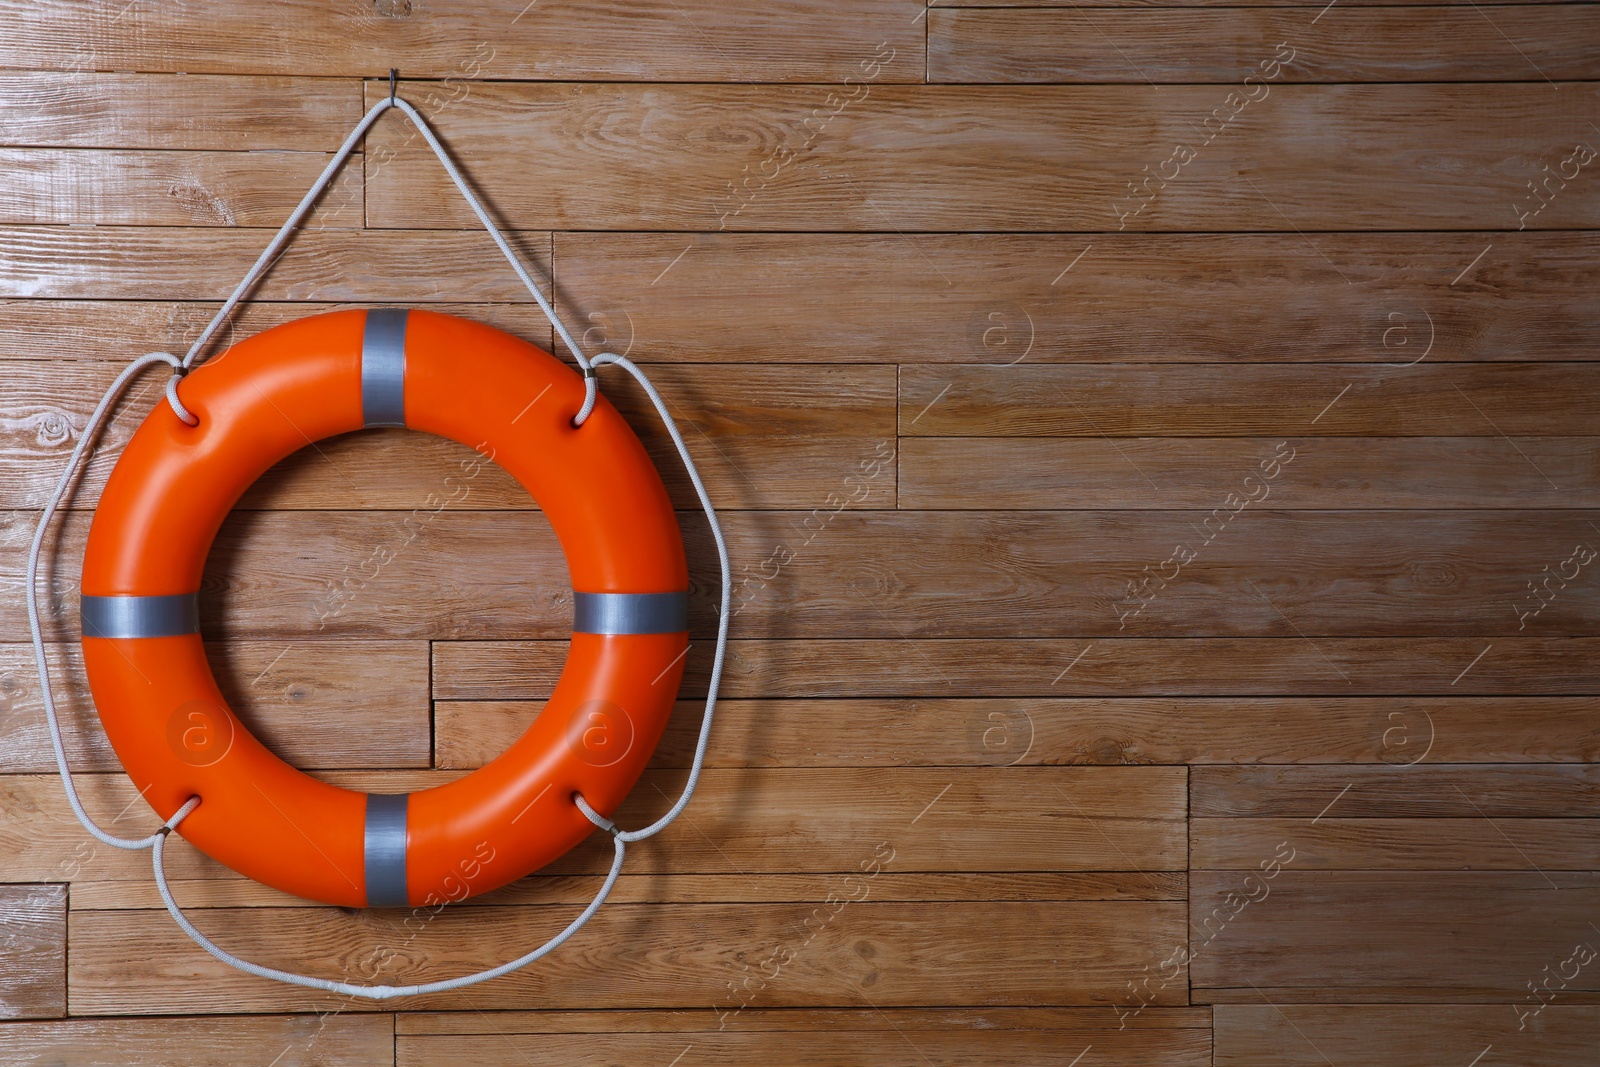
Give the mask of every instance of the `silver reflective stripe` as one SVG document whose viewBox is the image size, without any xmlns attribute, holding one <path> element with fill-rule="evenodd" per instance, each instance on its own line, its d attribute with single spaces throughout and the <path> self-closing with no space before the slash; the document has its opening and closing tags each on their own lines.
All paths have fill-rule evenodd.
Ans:
<svg viewBox="0 0 1600 1067">
<path fill-rule="evenodd" d="M 603 634 L 646 634 L 683 632 L 687 630 L 687 592 L 649 593 L 596 593 L 574 592 L 575 612 L 574 631 L 578 633 Z"/>
<path fill-rule="evenodd" d="M 361 373 L 363 420 L 365 426 L 405 426 L 404 396 L 405 339 L 408 309 L 372 309 L 367 312 L 363 339 Z"/>
<path fill-rule="evenodd" d="M 367 907 L 402 907 L 408 903 L 406 880 L 407 812 L 408 794 L 368 794 L 367 799 L 364 840 L 364 863 Z"/>
<path fill-rule="evenodd" d="M 81 620 L 83 637 L 122 638 L 166 637 L 198 633 L 197 593 L 149 596 L 81 596 Z"/>
</svg>

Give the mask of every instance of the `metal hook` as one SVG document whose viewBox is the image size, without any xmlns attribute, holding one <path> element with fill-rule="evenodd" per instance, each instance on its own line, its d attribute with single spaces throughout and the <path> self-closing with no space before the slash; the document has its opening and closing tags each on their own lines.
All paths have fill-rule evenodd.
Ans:
<svg viewBox="0 0 1600 1067">
<path fill-rule="evenodd" d="M 394 67 L 389 70 L 389 101 L 392 107 L 395 104 L 398 72 Z"/>
</svg>

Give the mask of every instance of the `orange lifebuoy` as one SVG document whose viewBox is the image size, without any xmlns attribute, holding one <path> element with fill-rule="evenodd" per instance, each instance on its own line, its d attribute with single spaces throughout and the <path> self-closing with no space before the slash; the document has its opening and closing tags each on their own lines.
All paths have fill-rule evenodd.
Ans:
<svg viewBox="0 0 1600 1067">
<path fill-rule="evenodd" d="M 182 399 L 199 424 L 188 426 L 165 404 L 158 405 L 130 440 L 106 484 L 88 539 L 82 577 L 83 654 L 89 683 L 109 739 L 135 785 L 165 819 L 195 796 L 202 800 L 177 831 L 208 855 L 250 878 L 302 897 L 344 906 L 420 905 L 464 898 L 520 878 L 569 850 L 595 828 L 570 799 L 575 794 L 609 815 L 636 782 L 663 731 L 679 687 L 687 643 L 687 571 L 681 533 L 661 479 L 631 428 L 604 398 L 580 427 L 572 421 L 584 398 L 584 380 L 546 352 L 491 327 L 431 311 L 338 311 L 290 322 L 239 343 L 183 380 Z M 224 701 L 207 662 L 198 627 L 197 596 L 209 547 L 231 506 L 265 470 L 302 446 L 366 426 L 402 426 L 454 439 L 507 469 L 538 501 L 563 546 L 574 591 L 574 631 L 565 669 L 551 698 L 527 732 L 496 760 L 454 782 L 410 794 L 366 794 L 320 782 L 282 761 L 251 735 Z"/>
</svg>

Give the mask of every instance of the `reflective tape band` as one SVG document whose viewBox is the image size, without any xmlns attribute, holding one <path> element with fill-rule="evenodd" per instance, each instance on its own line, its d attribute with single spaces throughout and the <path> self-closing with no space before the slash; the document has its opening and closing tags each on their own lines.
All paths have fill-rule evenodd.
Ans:
<svg viewBox="0 0 1600 1067">
<path fill-rule="evenodd" d="M 364 426 L 405 426 L 404 389 L 405 359 L 405 338 L 408 309 L 372 309 L 367 312 L 363 337 L 361 371 L 361 386 Z"/>
<path fill-rule="evenodd" d="M 687 631 L 687 592 L 647 593 L 596 593 L 574 592 L 575 611 L 574 632 L 607 635 L 674 633 Z"/>
<path fill-rule="evenodd" d="M 85 595 L 81 597 L 81 625 L 83 637 L 122 638 L 166 637 L 193 634 L 199 631 L 197 593 L 148 596 L 95 596 Z"/>
<path fill-rule="evenodd" d="M 368 793 L 365 817 L 364 844 L 364 864 L 367 907 L 390 907 L 405 906 L 408 902 L 406 879 L 407 815 L 408 794 L 380 794 Z"/>
</svg>

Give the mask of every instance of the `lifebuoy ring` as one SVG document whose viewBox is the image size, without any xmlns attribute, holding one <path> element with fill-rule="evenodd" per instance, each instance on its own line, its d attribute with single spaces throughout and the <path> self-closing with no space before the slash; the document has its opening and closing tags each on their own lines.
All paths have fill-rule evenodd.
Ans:
<svg viewBox="0 0 1600 1067">
<path fill-rule="evenodd" d="M 596 828 L 571 800 L 577 793 L 602 814 L 612 813 L 636 781 L 660 738 L 679 688 L 687 644 L 687 565 L 677 519 L 658 474 L 632 429 L 603 397 L 581 427 L 572 423 L 584 397 L 584 380 L 546 352 L 494 328 L 425 310 L 339 311 L 286 323 L 241 342 L 183 379 L 182 401 L 199 419 L 192 427 L 161 403 L 133 435 L 108 480 L 89 534 L 82 575 L 82 644 L 87 677 L 109 739 L 137 788 L 164 819 L 197 795 L 202 801 L 177 830 L 202 851 L 243 875 L 301 897 L 344 906 L 431 905 L 480 893 L 522 877 L 567 851 Z M 198 628 L 197 595 L 209 547 L 229 510 L 251 483 L 281 458 L 322 438 L 374 426 L 403 426 L 455 439 L 507 469 L 538 501 L 563 546 L 574 590 L 574 630 L 565 669 L 550 701 L 526 733 L 496 760 L 456 781 L 408 795 L 365 794 L 320 782 L 282 761 L 251 735 L 224 701 L 207 662 Z"/>
</svg>

